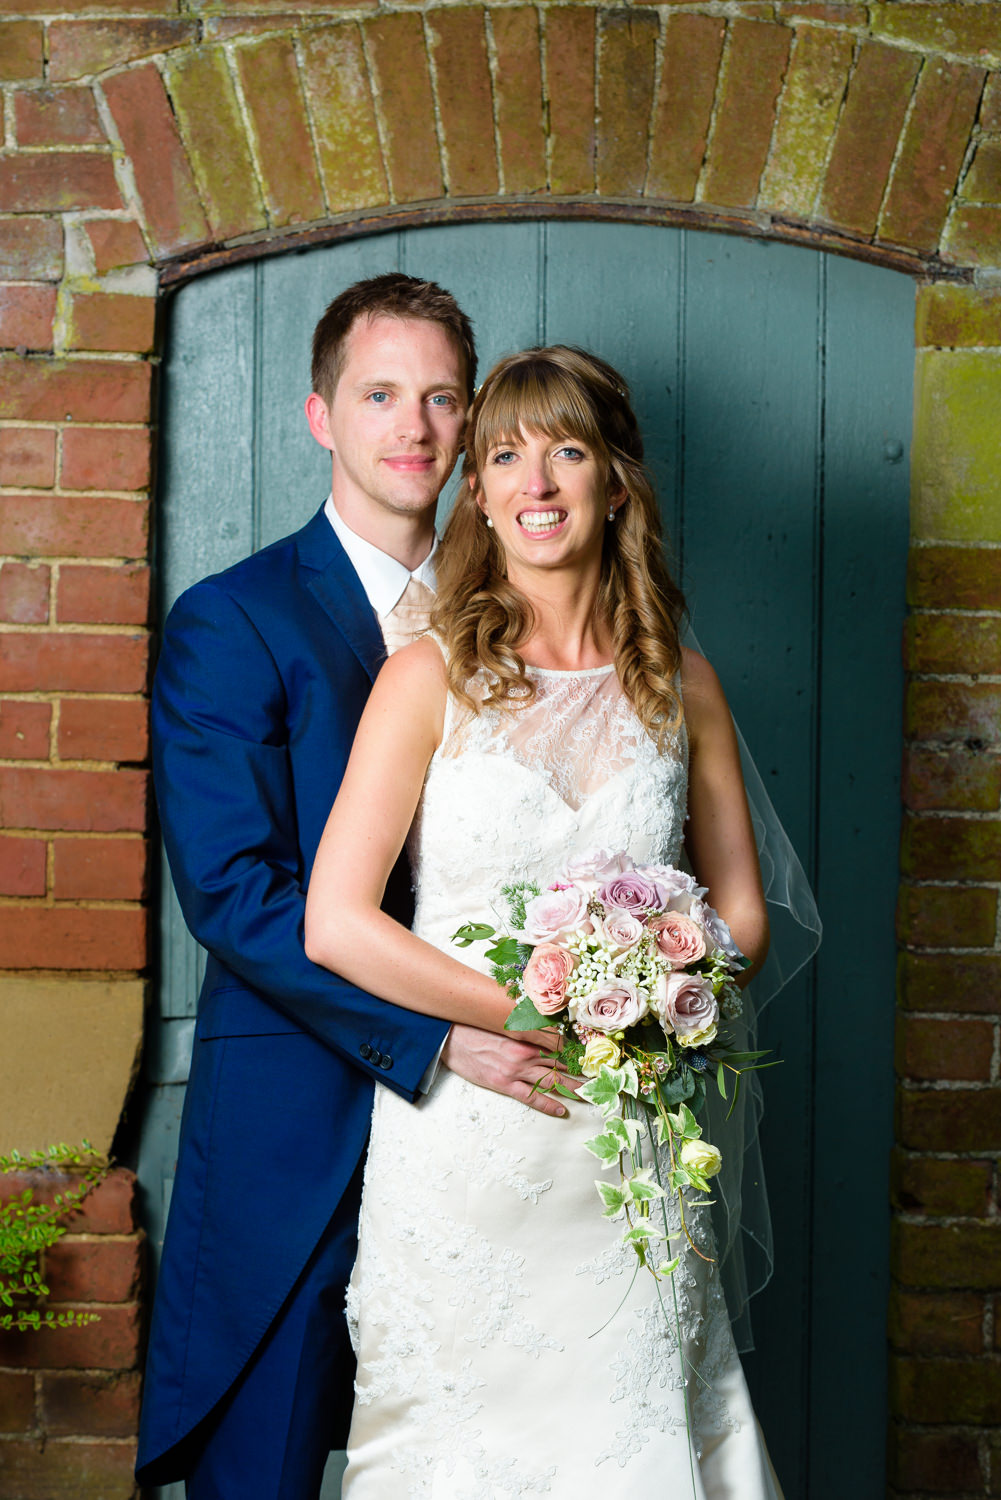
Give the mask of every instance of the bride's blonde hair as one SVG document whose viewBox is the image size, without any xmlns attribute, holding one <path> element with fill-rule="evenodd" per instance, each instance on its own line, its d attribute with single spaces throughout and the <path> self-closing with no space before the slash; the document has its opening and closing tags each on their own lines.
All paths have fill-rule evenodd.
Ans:
<svg viewBox="0 0 1001 1500">
<path fill-rule="evenodd" d="M 506 578 L 504 551 L 477 504 L 481 474 L 489 450 L 526 432 L 583 442 L 603 466 L 609 490 L 624 489 L 626 498 L 605 530 L 597 611 L 611 633 L 617 675 L 642 724 L 660 746 L 682 721 L 682 703 L 674 682 L 682 661 L 678 625 L 684 611 L 684 597 L 667 570 L 663 556 L 660 519 L 651 482 L 643 463 L 642 441 L 625 382 L 607 362 L 577 348 L 561 345 L 529 349 L 502 359 L 484 380 L 469 413 L 462 484 L 436 556 L 437 596 L 430 622 L 446 647 L 450 686 L 459 699 L 476 710 L 481 703 L 525 703 L 535 695 L 518 648 L 535 623 L 530 603 Z M 468 690 L 469 681 L 482 668 L 488 689 L 477 701 Z"/>
</svg>

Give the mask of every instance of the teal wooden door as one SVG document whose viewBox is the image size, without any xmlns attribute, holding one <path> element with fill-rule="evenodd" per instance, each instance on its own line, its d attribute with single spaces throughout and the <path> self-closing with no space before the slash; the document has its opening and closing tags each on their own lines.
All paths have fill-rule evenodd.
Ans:
<svg viewBox="0 0 1001 1500">
<path fill-rule="evenodd" d="M 893 925 L 899 815 L 897 776 L 901 725 L 900 627 L 903 620 L 914 286 L 898 274 L 788 246 L 637 225 L 509 223 L 431 228 L 368 238 L 220 272 L 188 285 L 171 300 L 165 369 L 157 568 L 162 608 L 187 584 L 304 523 L 327 494 L 330 461 L 309 437 L 303 417 L 311 328 L 328 300 L 353 279 L 399 267 L 450 287 L 474 319 L 484 370 L 502 353 L 534 342 L 579 342 L 611 360 L 630 381 L 696 631 L 720 675 L 771 795 L 814 882 L 827 932 L 819 958 L 766 1012 L 762 1033 L 784 1065 L 767 1073 L 763 1135 L 776 1234 L 776 1276 L 755 1306 L 756 1350 L 746 1361 L 762 1422 L 788 1499 L 883 1495 L 885 1307 L 888 1273 L 888 1159 L 892 1136 Z M 202 960 L 185 933 L 165 874 L 161 889 L 158 1019 L 151 1029 L 139 1167 L 152 1241 L 161 1238 Z"/>
</svg>

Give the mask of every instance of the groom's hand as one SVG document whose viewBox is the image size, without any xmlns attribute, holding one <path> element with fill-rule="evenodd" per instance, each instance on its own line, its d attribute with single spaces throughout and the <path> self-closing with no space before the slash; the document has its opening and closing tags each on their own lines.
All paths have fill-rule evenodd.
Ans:
<svg viewBox="0 0 1001 1500">
<path fill-rule="evenodd" d="M 558 1117 L 566 1116 L 567 1108 L 559 1097 L 547 1092 L 555 1079 L 568 1087 L 575 1087 L 586 1081 L 569 1076 L 562 1065 L 540 1054 L 540 1048 L 551 1052 L 555 1037 L 555 1033 L 533 1032 L 501 1035 L 454 1023 L 442 1052 L 441 1063 L 474 1084 L 511 1097 L 541 1112 Z"/>
</svg>

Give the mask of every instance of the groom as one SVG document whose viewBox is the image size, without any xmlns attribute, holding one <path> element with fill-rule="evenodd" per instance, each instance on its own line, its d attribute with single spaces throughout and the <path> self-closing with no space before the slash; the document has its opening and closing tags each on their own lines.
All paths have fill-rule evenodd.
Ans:
<svg viewBox="0 0 1001 1500">
<path fill-rule="evenodd" d="M 328 308 L 313 334 L 313 391 L 305 406 L 312 435 L 332 454 L 332 495 L 304 529 L 186 591 L 167 618 L 153 701 L 154 765 L 159 809 L 173 877 L 188 926 L 208 952 L 174 1185 L 151 1331 L 137 1471 L 144 1486 L 184 1479 L 189 1500 L 316 1500 L 329 1448 L 343 1446 L 351 1406 L 353 1367 L 343 1313 L 344 1288 L 353 1261 L 362 1169 L 375 1079 L 415 1102 L 440 1064 L 549 1113 L 563 1113 L 556 1101 L 531 1090 L 546 1072 L 532 1044 L 444 1023 L 382 1002 L 307 961 L 302 944 L 304 901 L 311 865 L 372 682 L 386 653 L 421 629 L 432 594 L 435 504 L 459 452 L 477 364 L 470 322 L 450 294 L 433 284 L 392 272 L 347 288 Z M 409 922 L 412 902 L 404 860 L 386 888 L 385 909 Z"/>
</svg>

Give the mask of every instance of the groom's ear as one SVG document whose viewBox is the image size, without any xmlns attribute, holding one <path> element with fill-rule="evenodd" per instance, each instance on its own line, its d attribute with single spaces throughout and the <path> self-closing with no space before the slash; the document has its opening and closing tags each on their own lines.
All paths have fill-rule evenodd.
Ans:
<svg viewBox="0 0 1001 1500">
<path fill-rule="evenodd" d="M 323 398 L 316 392 L 311 392 L 305 403 L 305 413 L 311 434 L 320 445 L 329 451 L 333 451 L 334 444 L 329 429 L 329 410 Z"/>
</svg>

